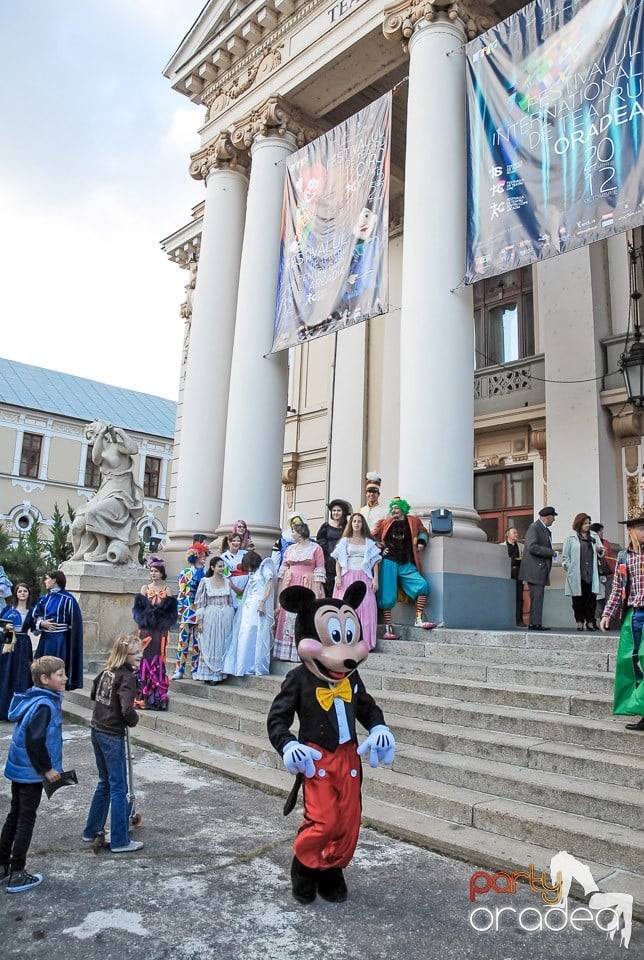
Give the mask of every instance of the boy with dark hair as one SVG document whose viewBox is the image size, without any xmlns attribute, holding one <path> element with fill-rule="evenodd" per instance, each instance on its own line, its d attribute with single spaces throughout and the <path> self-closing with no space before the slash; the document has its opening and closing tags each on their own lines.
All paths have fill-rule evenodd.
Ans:
<svg viewBox="0 0 644 960">
<path fill-rule="evenodd" d="M 11 782 L 11 807 L 0 836 L 0 870 L 8 881 L 7 892 L 14 893 L 30 889 L 41 883 L 43 878 L 41 874 L 32 875 L 26 872 L 25 865 L 43 789 L 43 779 L 53 783 L 59 779 L 62 771 L 62 701 L 67 679 L 64 661 L 58 657 L 44 656 L 34 661 L 31 667 L 33 685 L 28 691 L 14 695 L 9 711 L 9 720 L 16 723 L 4 773 Z"/>
</svg>

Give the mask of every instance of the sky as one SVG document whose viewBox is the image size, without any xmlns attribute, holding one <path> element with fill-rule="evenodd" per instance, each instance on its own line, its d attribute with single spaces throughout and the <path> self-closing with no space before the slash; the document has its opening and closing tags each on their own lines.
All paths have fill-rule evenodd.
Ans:
<svg viewBox="0 0 644 960">
<path fill-rule="evenodd" d="M 179 314 L 188 274 L 167 259 L 158 242 L 189 221 L 192 207 L 204 197 L 204 185 L 188 175 L 189 154 L 200 146 L 197 131 L 205 111 L 174 91 L 161 72 L 204 5 L 204 0 L 1 0 L 0 11 L 0 356 L 176 399 L 183 329 Z"/>
</svg>

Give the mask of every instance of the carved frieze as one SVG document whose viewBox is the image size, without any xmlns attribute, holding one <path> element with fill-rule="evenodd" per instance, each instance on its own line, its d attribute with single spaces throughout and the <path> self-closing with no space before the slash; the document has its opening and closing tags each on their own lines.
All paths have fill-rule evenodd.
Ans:
<svg viewBox="0 0 644 960">
<path fill-rule="evenodd" d="M 492 8 L 492 0 L 410 0 L 396 0 L 385 5 L 383 29 L 384 36 L 389 39 L 401 42 L 405 51 L 416 26 L 420 21 L 432 22 L 445 17 L 451 21 L 459 20 L 463 25 L 468 41 L 473 39 L 493 26 L 500 20 Z"/>
<path fill-rule="evenodd" d="M 233 102 L 248 91 L 251 87 L 262 82 L 265 78 L 282 64 L 282 51 L 284 43 L 278 43 L 261 54 L 247 69 L 245 76 L 235 77 L 228 85 L 219 87 L 210 94 L 206 101 L 206 123 L 220 114 Z"/>
</svg>

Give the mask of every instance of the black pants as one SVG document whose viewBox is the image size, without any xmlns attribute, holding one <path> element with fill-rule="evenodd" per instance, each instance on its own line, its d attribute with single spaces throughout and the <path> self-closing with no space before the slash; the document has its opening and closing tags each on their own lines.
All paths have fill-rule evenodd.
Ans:
<svg viewBox="0 0 644 960">
<path fill-rule="evenodd" d="M 516 624 L 519 625 L 523 623 L 523 601 L 524 585 L 522 580 L 515 579 L 515 616 Z"/>
<path fill-rule="evenodd" d="M 581 595 L 572 597 L 572 606 L 575 619 L 577 623 L 594 623 L 596 620 L 596 595 L 591 591 L 592 583 L 581 580 Z"/>
<path fill-rule="evenodd" d="M 531 604 L 529 621 L 530 625 L 542 626 L 542 616 L 545 585 L 543 584 L 533 583 L 529 582 L 529 589 Z"/>
<path fill-rule="evenodd" d="M 11 790 L 11 807 L 0 836 L 0 866 L 9 865 L 12 870 L 19 871 L 25 868 L 27 853 L 30 845 L 35 824 L 37 811 L 42 797 L 43 786 L 41 782 L 33 783 L 20 783 L 12 781 Z"/>
</svg>

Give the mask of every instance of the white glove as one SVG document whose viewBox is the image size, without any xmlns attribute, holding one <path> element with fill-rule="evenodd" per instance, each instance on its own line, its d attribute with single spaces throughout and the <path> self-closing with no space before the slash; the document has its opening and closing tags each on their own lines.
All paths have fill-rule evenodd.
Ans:
<svg viewBox="0 0 644 960">
<path fill-rule="evenodd" d="M 386 725 L 378 725 L 372 728 L 368 736 L 357 749 L 357 754 L 363 756 L 369 748 L 370 752 L 369 763 L 371 767 L 377 767 L 381 761 L 384 765 L 393 763 L 395 751 L 395 738 Z"/>
<path fill-rule="evenodd" d="M 285 767 L 289 773 L 293 775 L 302 774 L 308 778 L 314 777 L 315 771 L 314 760 L 319 760 L 322 756 L 322 752 L 296 741 L 291 741 L 283 748 L 283 760 Z"/>
</svg>

